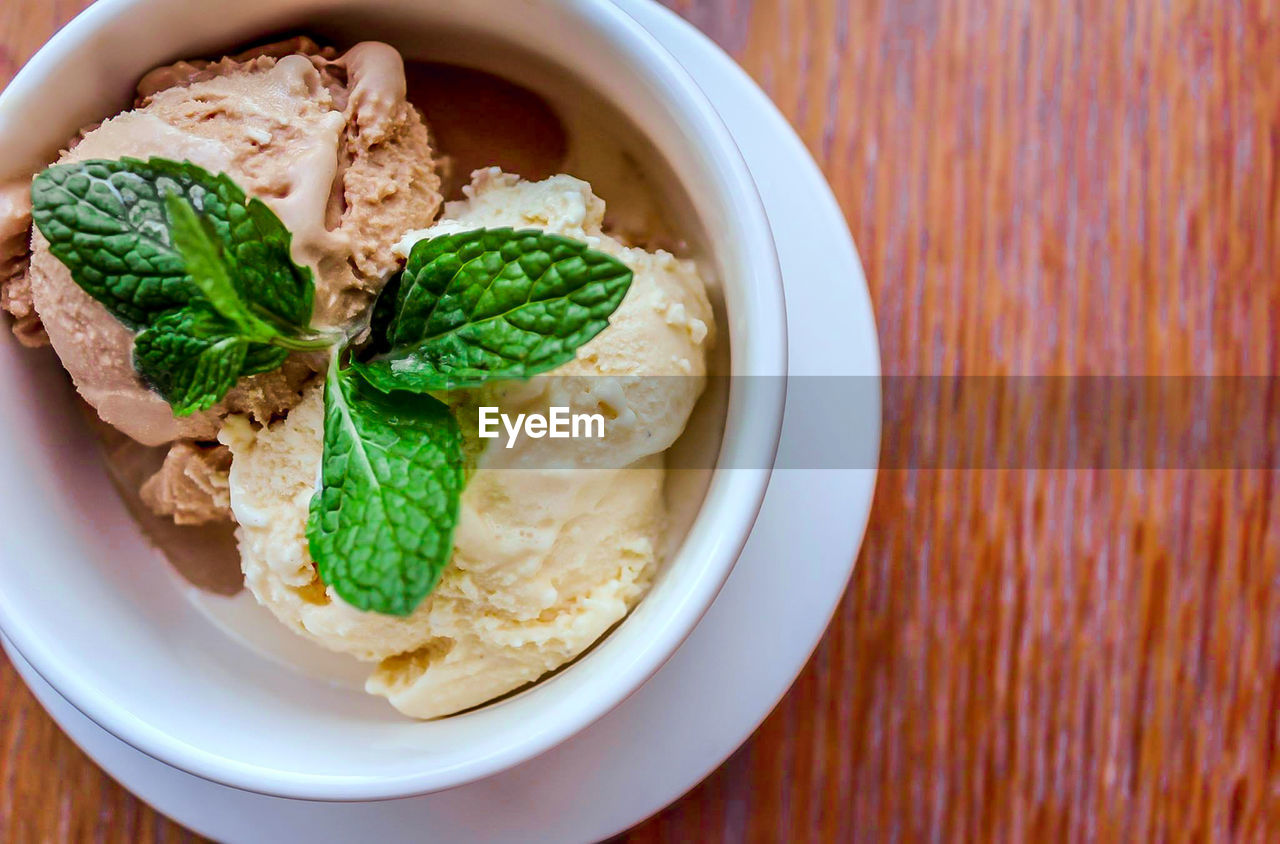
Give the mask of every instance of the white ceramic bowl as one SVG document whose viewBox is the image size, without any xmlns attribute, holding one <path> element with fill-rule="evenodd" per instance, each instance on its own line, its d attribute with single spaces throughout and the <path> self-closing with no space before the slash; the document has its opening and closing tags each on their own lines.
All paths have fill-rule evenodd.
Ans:
<svg viewBox="0 0 1280 844">
<path fill-rule="evenodd" d="M 598 719 L 651 676 L 688 635 L 722 586 L 753 524 L 766 486 L 781 424 L 786 349 L 784 304 L 772 238 L 751 178 L 725 127 L 688 75 L 638 24 L 604 0 L 220 0 L 101 0 L 50 40 L 0 96 L 0 179 L 25 177 L 45 164 L 78 128 L 124 108 L 141 73 L 167 60 L 209 53 L 300 29 L 348 43 L 368 38 L 388 40 L 411 57 L 435 58 L 517 73 L 521 53 L 555 65 L 620 108 L 642 130 L 684 190 L 723 292 L 732 373 L 772 387 L 730 391 L 718 466 L 710 482 L 695 520 L 650 593 L 628 619 L 576 664 L 519 694 L 468 713 L 425 724 L 402 718 L 382 701 L 280 668 L 235 642 L 194 609 L 124 510 L 103 471 L 54 358 L 0 338 L 0 510 L 5 520 L 0 548 L 0 628 L 41 675 L 79 710 L 121 739 L 165 763 L 217 782 L 270 795 L 319 800 L 371 800 L 420 794 L 469 782 L 529 759 Z"/>
</svg>

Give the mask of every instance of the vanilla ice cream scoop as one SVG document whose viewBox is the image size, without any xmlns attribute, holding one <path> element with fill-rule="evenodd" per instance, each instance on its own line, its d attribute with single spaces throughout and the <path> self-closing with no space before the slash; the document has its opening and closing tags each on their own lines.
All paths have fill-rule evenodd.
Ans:
<svg viewBox="0 0 1280 844">
<path fill-rule="evenodd" d="M 291 230 L 293 258 L 316 271 L 315 325 L 335 325 L 363 313 L 397 263 L 390 247 L 406 225 L 429 223 L 441 201 L 427 131 L 421 117 L 405 99 L 404 69 L 398 52 L 383 43 L 362 43 L 340 57 L 301 39 L 216 62 L 184 63 L 155 71 L 142 80 L 139 105 L 91 129 L 60 161 L 126 157 L 188 160 L 212 172 L 225 172 L 249 194 L 265 201 Z M 68 269 L 49 252 L 47 241 L 35 231 L 29 272 L 23 280 L 36 313 L 80 393 L 104 420 L 141 443 L 155 445 L 183 438 L 213 439 L 226 412 L 244 412 L 264 422 L 298 401 L 302 384 L 324 361 L 296 356 L 280 370 L 242 379 L 218 407 L 184 418 L 174 417 L 167 403 L 140 380 L 131 361 L 133 333 L 74 282 Z"/>
<path fill-rule="evenodd" d="M 494 382 L 469 394 L 470 404 L 500 406 L 509 414 L 541 412 L 550 407 L 565 407 L 573 414 L 599 414 L 608 420 L 604 437 L 576 439 L 569 447 L 563 440 L 517 438 L 513 449 L 492 456 L 508 466 L 547 468 L 597 467 L 617 468 L 666 450 L 680 436 L 705 385 L 707 351 L 714 340 L 712 311 L 698 266 L 662 250 L 649 251 L 625 245 L 602 230 L 606 204 L 592 193 L 590 184 L 566 174 L 531 183 L 493 167 L 475 172 L 462 200 L 447 203 L 443 219 L 430 229 L 408 232 L 394 248 L 406 258 L 415 243 L 425 238 L 483 227 L 537 228 L 585 241 L 591 248 L 615 256 L 634 272 L 627 297 L 609 319 L 609 328 L 577 350 L 574 359 L 547 374 L 521 382 Z"/>
<path fill-rule="evenodd" d="M 633 467 L 615 470 L 512 471 L 479 469 L 469 481 L 463 496 L 453 558 L 432 594 L 409 617 L 357 611 L 319 581 L 305 541 L 308 507 L 322 458 L 323 392 L 318 385 L 279 423 L 257 433 L 239 417 L 230 418 L 220 437 L 232 449 L 231 498 L 247 587 L 286 625 L 329 649 L 380 663 L 366 684 L 371 693 L 386 695 L 404 714 L 429 719 L 474 706 L 534 680 L 578 655 L 624 616 L 647 589 L 655 567 L 663 522 L 661 459 L 655 456 Z"/>
<path fill-rule="evenodd" d="M 307 548 L 306 523 L 323 451 L 323 396 L 320 387 L 311 388 L 284 421 L 259 429 L 242 416 L 229 418 L 220 438 L 233 452 L 229 486 L 246 583 L 255 596 L 289 627 L 328 648 L 379 663 L 367 682 L 367 691 L 387 697 L 398 710 L 418 718 L 434 718 L 470 708 L 533 681 L 580 655 L 624 616 L 646 592 L 657 567 L 665 523 L 663 451 L 680 435 L 702 388 L 711 317 L 703 284 L 693 263 L 624 246 L 601 232 L 604 207 L 586 183 L 562 175 L 534 184 L 494 171 L 479 171 L 463 202 L 448 204 L 443 221 L 426 233 L 414 233 L 402 246 L 428 234 L 490 226 L 535 227 L 583 239 L 623 260 L 635 273 L 631 288 L 606 329 L 578 350 L 578 358 L 550 373 L 545 384 L 509 384 L 480 392 L 509 410 L 503 391 L 521 408 L 545 411 L 550 400 L 565 398 L 582 407 L 597 406 L 611 375 L 633 375 L 607 398 L 626 422 L 602 440 L 556 440 L 564 454 L 540 454 L 534 439 L 509 450 L 498 443 L 488 445 L 463 494 L 453 557 L 432 594 L 409 617 L 397 617 L 357 611 L 319 580 Z"/>
</svg>

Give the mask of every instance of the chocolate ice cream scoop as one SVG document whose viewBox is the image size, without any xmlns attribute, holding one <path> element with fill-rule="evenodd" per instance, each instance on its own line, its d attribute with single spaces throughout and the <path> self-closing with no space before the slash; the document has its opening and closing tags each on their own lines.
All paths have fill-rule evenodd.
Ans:
<svg viewBox="0 0 1280 844">
<path fill-rule="evenodd" d="M 265 201 L 291 231 L 293 258 L 314 270 L 316 289 L 313 325 L 335 326 L 362 315 L 397 264 L 390 247 L 403 229 L 431 223 L 441 202 L 428 131 L 419 114 L 405 99 L 404 69 L 399 54 L 388 45 L 368 41 L 339 56 L 301 38 L 216 62 L 186 62 L 152 72 L 142 81 L 138 106 L 91 129 L 60 160 L 64 162 L 125 157 L 188 160 L 212 172 L 225 172 L 249 194 Z M 279 370 L 243 378 L 217 407 L 177 419 L 166 402 L 139 379 L 131 359 L 133 333 L 74 282 L 68 269 L 48 251 L 48 242 L 36 231 L 28 276 L 31 301 L 54 347 L 81 393 L 105 421 L 141 443 L 154 445 L 181 439 L 213 439 L 227 412 L 246 412 L 264 423 L 298 402 L 301 387 L 323 363 L 323 356 L 294 356 Z"/>
</svg>

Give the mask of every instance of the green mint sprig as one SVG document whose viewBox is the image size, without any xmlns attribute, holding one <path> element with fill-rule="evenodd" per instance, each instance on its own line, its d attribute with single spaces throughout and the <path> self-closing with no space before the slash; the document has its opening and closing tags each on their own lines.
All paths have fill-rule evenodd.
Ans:
<svg viewBox="0 0 1280 844">
<path fill-rule="evenodd" d="M 370 383 L 384 391 L 407 390 L 422 392 L 475 387 L 489 380 L 524 378 L 552 369 L 572 359 L 576 350 L 603 330 L 629 288 L 633 273 L 616 258 L 589 248 L 586 243 L 543 231 L 496 228 L 449 234 L 415 243 L 398 282 L 384 295 L 390 302 L 377 322 L 385 338 L 386 350 L 357 366 Z"/>
<path fill-rule="evenodd" d="M 135 333 L 133 362 L 140 375 L 182 415 L 213 407 L 241 377 L 276 369 L 290 352 L 329 349 L 321 485 L 311 502 L 307 526 L 308 545 L 319 575 L 344 601 L 362 610 L 406 616 L 431 592 L 448 563 L 466 475 L 460 427 L 448 407 L 427 393 L 479 385 L 491 380 L 526 378 L 561 365 L 604 328 L 629 289 L 633 273 L 620 261 L 575 240 L 534 230 L 480 229 L 420 241 L 376 301 L 366 350 L 352 356 L 344 335 L 318 333 L 308 328 L 315 288 L 310 270 L 291 261 L 289 232 L 263 202 L 249 198 L 226 174 L 211 174 L 188 162 L 127 159 L 55 165 L 37 176 L 32 187 L 34 221 L 77 283 Z"/>
</svg>

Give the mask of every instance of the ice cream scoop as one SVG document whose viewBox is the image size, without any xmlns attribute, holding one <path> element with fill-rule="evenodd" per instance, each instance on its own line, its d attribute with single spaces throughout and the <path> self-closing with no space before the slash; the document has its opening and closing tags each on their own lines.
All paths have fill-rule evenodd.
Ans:
<svg viewBox="0 0 1280 844">
<path fill-rule="evenodd" d="M 470 400 L 476 405 L 500 405 L 510 413 L 535 412 L 559 405 L 574 413 L 600 413 L 609 420 L 604 437 L 577 439 L 570 450 L 554 439 L 524 439 L 500 457 L 508 466 L 617 468 L 667 449 L 679 436 L 704 385 L 707 350 L 714 341 L 714 323 L 703 280 L 695 263 L 677 258 L 667 251 L 630 247 L 604 232 L 605 203 L 593 194 L 590 184 L 566 174 L 531 183 L 492 167 L 476 171 L 461 201 L 447 203 L 443 219 L 432 228 L 407 233 L 395 247 L 405 257 L 417 240 L 483 226 L 541 229 L 585 241 L 591 248 L 615 256 L 633 270 L 634 278 L 628 295 L 609 321 L 609 329 L 578 349 L 574 359 L 549 373 L 523 382 L 497 382 L 475 391 Z"/>
<path fill-rule="evenodd" d="M 248 193 L 265 201 L 292 232 L 292 257 L 315 271 L 314 325 L 333 326 L 362 315 L 397 263 L 390 246 L 410 220 L 426 225 L 439 209 L 440 198 L 427 127 L 406 99 L 403 63 L 394 48 L 375 42 L 362 43 L 340 56 L 299 38 L 216 62 L 186 62 L 152 72 L 140 84 L 138 106 L 88 130 L 60 161 L 159 157 L 192 162 L 210 171 L 226 173 Z M 299 400 L 301 387 L 324 360 L 295 355 L 282 369 L 242 379 L 219 406 L 185 418 L 175 418 L 168 404 L 139 379 L 130 359 L 133 333 L 75 284 L 68 269 L 49 252 L 47 241 L 36 231 L 27 279 L 34 308 L 81 395 L 111 424 L 141 443 L 153 445 L 186 438 L 213 439 L 227 412 L 247 413 L 264 423 Z"/>
</svg>

